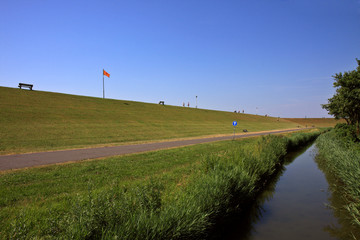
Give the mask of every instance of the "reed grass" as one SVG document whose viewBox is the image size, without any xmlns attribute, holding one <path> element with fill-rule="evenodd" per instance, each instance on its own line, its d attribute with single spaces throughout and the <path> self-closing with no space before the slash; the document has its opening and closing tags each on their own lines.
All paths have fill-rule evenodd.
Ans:
<svg viewBox="0 0 360 240">
<path fill-rule="evenodd" d="M 341 208 L 345 209 L 350 219 L 351 223 L 355 228 L 354 232 L 348 234 L 351 238 L 360 239 L 360 158 L 360 146 L 359 142 L 352 142 L 347 134 L 339 134 L 338 130 L 335 129 L 325 134 L 324 134 L 317 139 L 316 144 L 319 150 L 319 156 L 317 160 L 320 166 L 329 174 L 336 179 L 336 183 L 333 183 L 332 187 L 342 195 L 344 204 Z"/>
<path fill-rule="evenodd" d="M 201 239 L 209 237 L 209 231 L 216 223 L 218 219 L 226 216 L 234 211 L 240 211 L 252 201 L 261 190 L 267 180 L 283 162 L 283 158 L 289 149 L 304 143 L 303 139 L 312 139 L 319 135 L 318 131 L 286 136 L 269 136 L 237 141 L 226 141 L 214 144 L 206 144 L 202 146 L 213 146 L 201 155 L 187 155 L 194 163 L 190 165 L 191 171 L 184 175 L 173 175 L 170 168 L 161 175 L 152 174 L 141 181 L 125 186 L 116 181 L 104 187 L 90 184 L 85 191 L 78 192 L 74 195 L 69 194 L 60 201 L 55 201 L 52 205 L 44 204 L 20 205 L 22 209 L 17 209 L 13 211 L 17 216 L 0 233 L 2 239 L 34 239 L 38 238 L 51 239 Z M 182 148 L 191 153 L 196 146 Z M 2 207 L 11 209 L 11 203 Z M 157 151 L 162 153 L 173 150 Z M 8 178 L 8 184 L 16 184 L 11 182 Z M 75 177 L 70 175 L 70 180 Z"/>
</svg>

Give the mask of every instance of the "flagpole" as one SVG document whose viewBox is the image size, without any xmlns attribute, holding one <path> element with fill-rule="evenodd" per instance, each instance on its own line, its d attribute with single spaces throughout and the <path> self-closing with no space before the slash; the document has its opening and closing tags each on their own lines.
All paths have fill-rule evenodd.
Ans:
<svg viewBox="0 0 360 240">
<path fill-rule="evenodd" d="M 104 85 L 104 68 L 103 70 L 103 98 L 105 98 L 105 94 Z"/>
</svg>

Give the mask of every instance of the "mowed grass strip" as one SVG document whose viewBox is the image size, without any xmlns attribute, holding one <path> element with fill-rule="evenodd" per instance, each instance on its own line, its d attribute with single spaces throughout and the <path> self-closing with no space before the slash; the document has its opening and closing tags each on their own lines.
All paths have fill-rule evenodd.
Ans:
<svg viewBox="0 0 360 240">
<path fill-rule="evenodd" d="M 221 134 L 231 134 L 233 130 L 232 124 L 233 120 L 238 122 L 237 130 L 246 129 L 251 132 L 276 129 L 297 128 L 298 123 L 276 118 L 209 110 L 136 102 L 96 98 L 38 91 L 32 91 L 0 87 L 0 154 L 8 154 L 84 147 L 98 145 L 121 144 L 131 142 L 161 140 L 177 138 L 182 138 Z"/>
</svg>

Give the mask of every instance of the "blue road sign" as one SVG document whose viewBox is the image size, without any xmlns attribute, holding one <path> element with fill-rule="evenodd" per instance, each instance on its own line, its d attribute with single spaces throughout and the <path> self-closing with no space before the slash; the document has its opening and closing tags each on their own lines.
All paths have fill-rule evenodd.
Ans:
<svg viewBox="0 0 360 240">
<path fill-rule="evenodd" d="M 235 120 L 233 123 L 233 126 L 236 126 L 237 124 L 237 122 Z"/>
</svg>

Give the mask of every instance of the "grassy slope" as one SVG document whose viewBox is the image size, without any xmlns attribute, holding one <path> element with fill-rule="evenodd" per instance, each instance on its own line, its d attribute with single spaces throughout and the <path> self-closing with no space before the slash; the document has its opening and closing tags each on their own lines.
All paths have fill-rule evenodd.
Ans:
<svg viewBox="0 0 360 240">
<path fill-rule="evenodd" d="M 337 120 L 333 118 L 286 118 L 284 119 L 295 123 L 298 125 L 302 126 L 306 126 L 311 127 L 311 126 L 320 127 L 333 127 L 338 123 L 340 123 L 344 121 L 342 120 Z"/>
<path fill-rule="evenodd" d="M 251 131 L 291 128 L 295 127 L 299 124 L 287 120 L 267 117 L 218 111 L 179 107 L 128 101 L 105 99 L 37 91 L 32 91 L 0 87 L 0 154 L 71 148 L 92 145 L 154 140 L 221 134 L 231 134 L 233 130 L 232 121 L 238 121 L 238 129 L 247 129 Z"/>
</svg>

